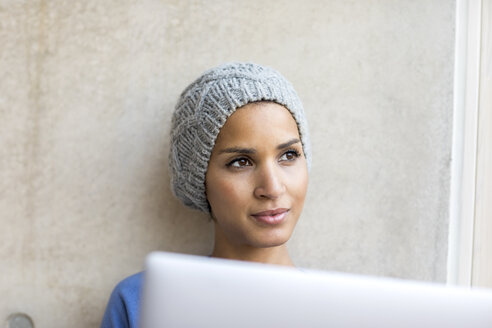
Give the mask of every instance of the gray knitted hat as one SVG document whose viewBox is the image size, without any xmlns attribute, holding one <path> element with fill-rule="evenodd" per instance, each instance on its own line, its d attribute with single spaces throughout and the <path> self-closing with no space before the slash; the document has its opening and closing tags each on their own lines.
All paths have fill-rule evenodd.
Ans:
<svg viewBox="0 0 492 328">
<path fill-rule="evenodd" d="M 291 113 L 297 124 L 308 168 L 310 168 L 311 154 L 307 122 L 301 102 L 292 85 L 278 72 L 271 68 L 251 63 L 229 63 L 214 68 L 207 71 L 184 90 L 179 99 L 174 112 L 172 120 L 169 161 L 171 178 L 171 188 L 175 196 L 188 206 L 209 213 L 209 206 L 205 192 L 205 178 L 211 153 L 220 130 L 230 115 L 237 109 L 251 102 L 264 101 L 273 101 L 286 107 Z"/>
</svg>

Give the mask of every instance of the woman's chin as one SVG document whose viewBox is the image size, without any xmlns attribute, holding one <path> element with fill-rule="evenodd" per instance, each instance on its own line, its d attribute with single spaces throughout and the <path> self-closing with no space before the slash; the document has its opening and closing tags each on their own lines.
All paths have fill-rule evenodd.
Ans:
<svg viewBox="0 0 492 328">
<path fill-rule="evenodd" d="M 289 233 L 285 233 L 283 234 L 279 234 L 264 236 L 260 236 L 260 238 L 257 238 L 253 243 L 252 241 L 252 246 L 259 248 L 268 248 L 281 246 L 285 244 L 289 239 L 291 234 Z"/>
</svg>

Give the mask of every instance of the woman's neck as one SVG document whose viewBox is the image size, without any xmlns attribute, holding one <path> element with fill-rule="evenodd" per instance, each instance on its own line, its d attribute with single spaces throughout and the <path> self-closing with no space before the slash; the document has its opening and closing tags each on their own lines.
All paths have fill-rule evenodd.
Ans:
<svg viewBox="0 0 492 328">
<path fill-rule="evenodd" d="M 285 244 L 272 247 L 259 248 L 246 245 L 234 245 L 219 238 L 215 238 L 215 242 L 214 249 L 211 255 L 211 257 L 231 259 L 263 263 L 270 264 L 290 266 L 294 266 L 294 265 L 289 255 Z"/>
</svg>

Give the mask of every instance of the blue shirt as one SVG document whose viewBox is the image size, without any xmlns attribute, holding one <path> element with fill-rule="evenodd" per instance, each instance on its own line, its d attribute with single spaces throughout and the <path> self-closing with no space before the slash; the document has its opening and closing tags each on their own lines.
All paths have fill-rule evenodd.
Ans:
<svg viewBox="0 0 492 328">
<path fill-rule="evenodd" d="M 101 328 L 138 328 L 138 324 L 140 308 L 141 294 L 143 283 L 144 272 L 140 272 L 124 279 L 115 287 L 111 295 L 101 324 Z"/>
</svg>

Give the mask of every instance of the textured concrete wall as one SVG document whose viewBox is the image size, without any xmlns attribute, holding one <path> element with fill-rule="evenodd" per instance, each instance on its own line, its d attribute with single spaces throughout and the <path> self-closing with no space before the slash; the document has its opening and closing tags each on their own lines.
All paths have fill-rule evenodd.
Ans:
<svg viewBox="0 0 492 328">
<path fill-rule="evenodd" d="M 254 1 L 111 1 L 89 0 L 17 1 L 0 0 L 0 280 L 0 325 L 10 313 L 19 311 L 31 314 L 37 327 L 97 327 L 112 287 L 125 276 L 140 270 L 145 253 L 157 249 L 206 255 L 211 250 L 212 228 L 202 214 L 186 209 L 173 198 L 168 188 L 167 156 L 170 113 L 181 90 L 206 68 L 231 60 L 249 60 L 277 68 L 292 81 L 304 101 L 310 123 L 314 153 L 309 193 L 304 214 L 289 247 L 296 263 L 300 266 L 437 281 L 445 280 L 448 224 L 449 172 L 451 140 L 454 1 L 441 0 L 397 1 L 386 0 L 372 1 L 316 0 Z"/>
</svg>

